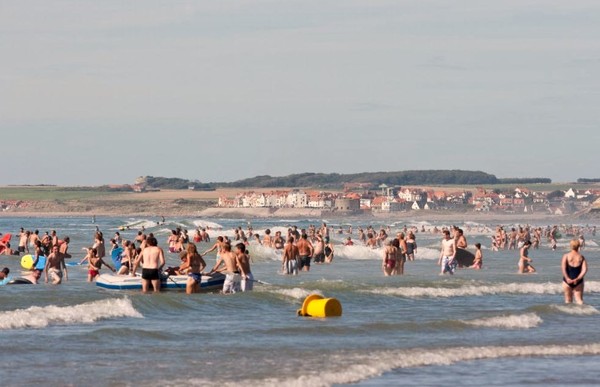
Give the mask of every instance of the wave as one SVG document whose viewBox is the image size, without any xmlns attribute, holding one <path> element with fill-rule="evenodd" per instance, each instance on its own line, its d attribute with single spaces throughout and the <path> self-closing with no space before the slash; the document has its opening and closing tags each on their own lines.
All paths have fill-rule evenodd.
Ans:
<svg viewBox="0 0 600 387">
<path fill-rule="evenodd" d="M 369 293 L 381 295 L 402 297 L 407 298 L 448 298 L 457 297 L 480 296 L 502 294 L 525 294 L 552 295 L 561 294 L 563 291 L 561 284 L 551 283 L 512 283 L 508 284 L 482 285 L 471 285 L 453 288 L 415 287 L 393 288 L 380 288 L 363 291 Z M 586 292 L 600 292 L 600 282 L 592 281 L 586 282 Z"/>
<path fill-rule="evenodd" d="M 528 314 L 518 315 L 502 316 L 485 318 L 467 321 L 461 321 L 464 323 L 471 326 L 489 328 L 514 329 L 531 329 L 539 326 L 544 321 L 537 314 L 533 313 L 526 313 Z"/>
<path fill-rule="evenodd" d="M 326 362 L 314 367 L 303 366 L 294 371 L 298 376 L 276 378 L 239 380 L 228 382 L 217 382 L 213 380 L 203 379 L 167 380 L 159 382 L 160 385 L 177 386 L 182 384 L 204 386 L 236 386 L 240 385 L 253 386 L 294 386 L 298 387 L 309 386 L 326 387 L 334 385 L 355 383 L 380 376 L 387 372 L 399 369 L 433 366 L 447 366 L 461 362 L 507 358 L 561 357 L 584 356 L 600 356 L 600 342 L 584 345 L 544 345 L 510 346 L 457 347 L 440 349 L 418 348 L 407 350 L 380 351 L 357 354 L 349 354 L 341 353 L 329 355 Z"/>
<path fill-rule="evenodd" d="M 341 258 L 359 260 L 367 260 L 382 259 L 383 252 L 382 248 L 373 249 L 369 247 L 361 245 L 348 246 L 338 245 L 334 245 L 334 253 L 337 258 Z"/>
<path fill-rule="evenodd" d="M 204 228 L 209 228 L 212 230 L 219 230 L 223 228 L 223 226 L 217 223 L 205 220 L 196 220 L 192 222 L 195 226 L 195 227 Z"/>
<path fill-rule="evenodd" d="M 300 288 L 294 288 L 290 289 L 280 289 L 269 291 L 272 293 L 279 294 L 287 297 L 296 299 L 303 300 L 307 297 L 312 294 L 316 294 L 322 296 L 324 294 L 319 290 L 308 290 Z"/>
<path fill-rule="evenodd" d="M 587 316 L 600 314 L 599 310 L 590 305 L 550 305 L 550 309 L 566 314 L 580 316 Z"/>
<path fill-rule="evenodd" d="M 122 299 L 111 299 L 95 301 L 72 306 L 61 307 L 52 305 L 43 307 L 32 307 L 25 309 L 1 312 L 0 315 L 0 330 L 4 330 L 28 328 L 43 328 L 50 325 L 65 324 L 90 324 L 99 320 L 124 317 L 143 318 L 143 316 L 134 308 L 132 302 L 127 298 Z"/>
<path fill-rule="evenodd" d="M 252 259 L 256 261 L 277 261 L 282 262 L 282 257 L 283 251 L 274 249 L 269 247 L 266 247 L 257 243 L 251 243 L 248 248 L 249 254 Z"/>
<path fill-rule="evenodd" d="M 144 229 L 148 229 L 152 228 L 157 227 L 157 221 L 150 220 L 146 219 L 142 220 L 137 220 L 129 222 L 122 226 L 123 227 L 128 227 L 134 230 L 138 230 L 144 227 Z"/>
</svg>

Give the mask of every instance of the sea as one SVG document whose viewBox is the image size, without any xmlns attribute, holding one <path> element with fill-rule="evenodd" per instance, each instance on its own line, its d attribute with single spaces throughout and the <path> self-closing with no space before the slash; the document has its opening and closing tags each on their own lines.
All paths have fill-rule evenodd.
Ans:
<svg viewBox="0 0 600 387">
<path fill-rule="evenodd" d="M 0 381 L 3 386 L 43 385 L 60 386 L 336 386 L 349 384 L 359 386 L 459 386 L 600 385 L 600 238 L 587 234 L 587 247 L 583 252 L 589 264 L 584 306 L 565 305 L 561 285 L 560 260 L 568 249 L 569 237 L 560 238 L 557 251 L 552 251 L 546 240 L 531 255 L 537 274 L 517 275 L 518 251 L 492 251 L 490 240 L 496 225 L 519 226 L 495 221 L 485 224 L 455 223 L 464 229 L 470 246 L 477 242 L 483 244 L 484 270 L 461 269 L 453 276 L 440 276 L 437 261 L 441 237 L 428 231 L 435 227 L 452 226 L 452 222 L 395 221 L 340 219 L 167 219 L 165 224 L 156 224 L 161 219 L 117 217 L 79 218 L 0 218 L 0 232 L 17 234 L 20 227 L 42 232 L 56 230 L 61 239 L 70 235 L 72 261 L 83 259 L 83 247 L 90 246 L 97 226 L 109 240 L 122 225 L 130 227 L 120 235 L 131 240 L 142 227 L 155 234 L 164 248 L 171 229 L 207 227 L 213 240 L 219 235 L 233 236 L 235 227 L 251 227 L 262 235 L 265 229 L 285 232 L 291 224 L 303 228 L 328 222 L 332 229 L 353 227 L 355 234 L 359 226 L 390 227 L 392 234 L 406 226 L 427 230 L 417 233 L 418 250 L 415 261 L 406 263 L 406 276 L 384 277 L 381 271 L 382 250 L 341 244 L 348 235 L 332 233 L 336 255 L 331 265 L 313 265 L 310 271 L 295 277 L 280 275 L 280 254 L 253 242 L 250 247 L 254 276 L 264 284 L 256 284 L 253 292 L 228 295 L 209 293 L 189 295 L 174 291 L 157 294 L 102 289 L 86 281 L 86 266 L 70 267 L 69 281 L 60 286 L 44 285 L 0 286 Z M 311 293 L 338 299 L 343 308 L 343 317 L 323 319 L 299 317 L 296 312 Z M 0 267 L 9 266 L 13 278 L 23 274 L 18 257 L 0 256 Z M 168 253 L 167 264 L 177 265 L 178 256 Z M 216 261 L 213 253 L 205 258 L 210 266 Z M 200 252 L 211 246 L 203 243 Z"/>
</svg>

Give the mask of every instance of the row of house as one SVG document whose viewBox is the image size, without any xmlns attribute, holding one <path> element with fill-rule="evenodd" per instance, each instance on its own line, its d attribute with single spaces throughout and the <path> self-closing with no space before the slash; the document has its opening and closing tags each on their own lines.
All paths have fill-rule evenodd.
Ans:
<svg viewBox="0 0 600 387">
<path fill-rule="evenodd" d="M 518 187 L 513 190 L 502 191 L 479 188 L 474 192 L 464 190 L 453 192 L 440 191 L 417 188 L 379 186 L 378 190 L 365 190 L 361 192 L 348 192 L 348 188 L 362 189 L 361 185 L 354 184 L 346 188 L 346 192 L 342 193 L 322 192 L 324 191 L 285 190 L 266 192 L 243 192 L 232 198 L 221 197 L 218 202 L 218 207 L 275 208 L 307 208 L 337 211 L 354 211 L 393 212 L 397 211 L 472 208 L 478 211 L 533 211 L 535 207 L 548 210 L 553 213 L 563 213 L 577 211 L 600 196 L 600 191 L 589 190 L 581 191 L 574 190 L 547 192 L 535 192 L 526 188 Z"/>
</svg>

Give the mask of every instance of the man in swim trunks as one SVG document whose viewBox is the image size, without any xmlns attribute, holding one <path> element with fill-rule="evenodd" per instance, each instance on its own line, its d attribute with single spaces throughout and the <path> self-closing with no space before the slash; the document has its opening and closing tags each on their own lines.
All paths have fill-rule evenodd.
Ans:
<svg viewBox="0 0 600 387">
<path fill-rule="evenodd" d="M 221 256 L 209 274 L 211 275 L 219 271 L 225 274 L 226 278 L 223 287 L 223 294 L 235 293 L 240 291 L 241 279 L 239 268 L 239 261 L 237 256 L 231 250 L 231 244 L 223 244 L 222 249 Z M 224 270 L 219 270 L 221 265 L 224 265 Z"/>
<path fill-rule="evenodd" d="M 28 231 L 23 231 L 23 229 L 21 229 L 18 248 L 19 253 L 25 253 L 25 252 L 29 253 L 28 242 L 30 236 L 30 232 Z"/>
<path fill-rule="evenodd" d="M 68 273 L 67 268 L 65 262 L 65 254 L 60 253 L 58 244 L 57 245 L 52 246 L 51 254 L 48 255 L 44 269 L 45 273 L 45 282 L 48 283 L 48 276 L 50 275 L 52 278 L 52 284 L 57 285 L 62 284 L 63 273 L 66 281 L 68 281 Z"/>
<path fill-rule="evenodd" d="M 133 270 L 130 275 L 135 277 L 137 268 L 140 262 L 142 263 L 142 292 L 147 293 L 151 285 L 155 293 L 160 291 L 160 272 L 165 264 L 164 252 L 162 248 L 158 247 L 156 238 L 150 237 L 146 239 L 147 246 L 141 252 L 134 262 Z"/>
<path fill-rule="evenodd" d="M 314 261 L 317 265 L 318 264 L 324 263 L 325 259 L 324 248 L 325 250 L 325 243 L 322 237 L 319 233 L 315 236 L 316 240 L 314 245 L 313 258 L 314 256 Z"/>
<path fill-rule="evenodd" d="M 448 230 L 444 230 L 444 238 L 442 241 L 441 249 L 439 258 L 438 263 L 441 267 L 441 271 L 440 275 L 443 275 L 447 273 L 453 275 L 456 267 L 455 263 L 456 249 L 456 241 L 452 239 Z"/>
<path fill-rule="evenodd" d="M 310 271 L 310 262 L 314 252 L 314 248 L 310 242 L 308 241 L 308 237 L 306 233 L 303 233 L 300 239 L 297 244 L 299 255 L 299 270 Z"/>
<path fill-rule="evenodd" d="M 298 265 L 299 251 L 297 247 L 294 243 L 294 237 L 290 237 L 284 248 L 283 256 L 282 261 L 282 270 L 283 274 L 294 275 L 298 275 Z"/>
<path fill-rule="evenodd" d="M 254 278 L 251 271 L 250 262 L 250 258 L 247 253 L 246 246 L 242 243 L 236 244 L 236 253 L 241 274 L 241 291 L 243 292 L 252 291 L 253 289 Z"/>
</svg>

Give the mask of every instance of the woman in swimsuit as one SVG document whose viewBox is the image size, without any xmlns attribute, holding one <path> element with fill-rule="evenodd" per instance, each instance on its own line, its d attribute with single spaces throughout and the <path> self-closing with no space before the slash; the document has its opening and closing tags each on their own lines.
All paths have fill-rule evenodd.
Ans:
<svg viewBox="0 0 600 387">
<path fill-rule="evenodd" d="M 397 259 L 397 248 L 394 246 L 392 241 L 387 241 L 383 256 L 382 269 L 385 276 L 391 276 L 394 271 L 395 271 Z"/>
<path fill-rule="evenodd" d="M 409 232 L 408 237 L 406 241 L 407 247 L 407 259 L 410 261 L 414 261 L 415 257 L 415 255 L 417 252 L 417 247 L 416 240 L 415 236 L 413 232 Z"/>
<path fill-rule="evenodd" d="M 575 296 L 575 302 L 580 305 L 583 304 L 584 277 L 587 273 L 588 268 L 586 260 L 579 252 L 581 246 L 579 240 L 572 240 L 570 244 L 571 248 L 571 252 L 564 255 L 562 261 L 561 265 L 563 276 L 563 286 L 565 297 L 565 303 L 569 304 L 573 302 L 573 296 Z"/>
<path fill-rule="evenodd" d="M 518 272 L 519 274 L 530 273 L 534 273 L 536 272 L 535 268 L 531 265 L 532 259 L 528 257 L 528 254 L 531 243 L 530 241 L 526 241 L 520 251 L 520 257 L 518 265 L 519 270 Z"/>
<path fill-rule="evenodd" d="M 121 267 L 119 270 L 118 275 L 128 275 L 134 261 L 136 257 L 136 252 L 134 244 L 129 241 L 125 241 L 123 245 L 124 249 L 121 259 Z"/>
</svg>

